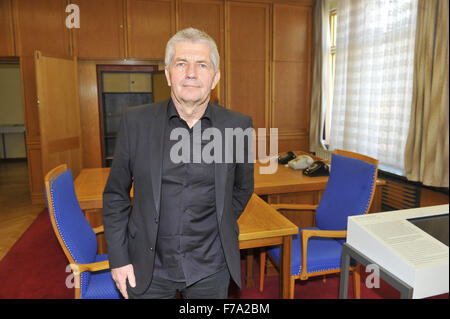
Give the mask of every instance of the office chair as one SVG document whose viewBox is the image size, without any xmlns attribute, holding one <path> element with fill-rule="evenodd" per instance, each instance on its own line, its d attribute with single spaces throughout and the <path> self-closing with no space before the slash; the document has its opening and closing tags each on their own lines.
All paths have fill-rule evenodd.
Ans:
<svg viewBox="0 0 450 319">
<path fill-rule="evenodd" d="M 332 156 L 330 175 L 326 188 L 318 205 L 286 204 L 272 204 L 276 210 L 291 210 L 300 212 L 315 210 L 316 227 L 300 228 L 298 235 L 293 236 L 292 245 L 292 264 L 290 286 L 290 299 L 294 298 L 295 279 L 306 280 L 310 277 L 331 274 L 340 272 L 342 245 L 345 242 L 348 216 L 365 214 L 369 211 L 374 195 L 378 170 L 378 160 L 356 153 L 336 149 Z M 266 251 L 277 266 L 280 262 L 280 246 L 274 246 L 265 251 L 260 251 L 260 290 L 263 291 Z M 360 281 L 359 264 L 352 268 L 353 274 L 355 297 L 360 298 Z"/>
<path fill-rule="evenodd" d="M 121 297 L 111 276 L 109 268 L 109 263 L 105 254 L 97 255 L 97 243 L 96 234 L 103 232 L 103 226 L 92 229 L 85 217 L 79 205 L 75 192 L 72 175 L 71 171 L 67 169 L 67 165 L 63 164 L 51 170 L 45 177 L 45 190 L 48 209 L 52 226 L 58 240 L 69 262 L 74 275 L 75 291 L 75 299 L 117 299 Z"/>
</svg>

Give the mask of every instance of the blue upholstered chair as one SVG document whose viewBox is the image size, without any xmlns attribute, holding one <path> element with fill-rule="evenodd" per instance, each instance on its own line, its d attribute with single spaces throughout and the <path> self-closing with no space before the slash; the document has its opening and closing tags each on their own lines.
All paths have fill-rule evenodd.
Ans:
<svg viewBox="0 0 450 319">
<path fill-rule="evenodd" d="M 121 297 L 111 276 L 107 255 L 101 254 L 97 255 L 97 243 L 96 234 L 104 231 L 102 226 L 92 229 L 85 217 L 79 205 L 75 192 L 71 171 L 64 164 L 55 168 L 48 173 L 45 178 L 45 189 L 47 200 L 48 209 L 53 229 L 64 252 L 71 266 L 74 275 L 75 287 L 75 298 L 92 299 L 117 299 Z"/>
<path fill-rule="evenodd" d="M 342 245 L 345 242 L 348 216 L 365 214 L 369 211 L 374 195 L 378 169 L 378 160 L 356 153 L 336 149 L 332 157 L 330 175 L 324 192 L 318 206 L 297 204 L 276 204 L 272 206 L 278 210 L 291 210 L 300 212 L 315 210 L 315 227 L 300 228 L 298 235 L 293 236 L 292 245 L 292 264 L 290 286 L 290 298 L 294 298 L 294 287 L 296 279 L 306 280 L 310 277 L 340 272 Z M 353 273 L 355 297 L 359 298 L 360 288 L 359 265 L 352 268 Z M 279 265 L 280 259 L 280 246 L 273 246 L 267 250 L 272 261 Z M 260 256 L 261 267 L 260 272 L 260 290 L 263 290 L 266 251 L 261 251 Z"/>
</svg>

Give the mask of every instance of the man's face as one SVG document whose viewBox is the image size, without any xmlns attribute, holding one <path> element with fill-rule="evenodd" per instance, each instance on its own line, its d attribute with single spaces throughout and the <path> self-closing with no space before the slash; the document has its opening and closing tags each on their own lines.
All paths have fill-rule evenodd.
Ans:
<svg viewBox="0 0 450 319">
<path fill-rule="evenodd" d="M 220 78 L 220 71 L 215 72 L 213 63 L 210 59 L 210 48 L 208 44 L 204 43 L 183 42 L 175 43 L 175 51 L 169 68 L 165 70 L 166 77 L 171 90 L 171 97 L 183 105 L 197 105 L 209 101 L 210 92 L 214 89 Z"/>
</svg>

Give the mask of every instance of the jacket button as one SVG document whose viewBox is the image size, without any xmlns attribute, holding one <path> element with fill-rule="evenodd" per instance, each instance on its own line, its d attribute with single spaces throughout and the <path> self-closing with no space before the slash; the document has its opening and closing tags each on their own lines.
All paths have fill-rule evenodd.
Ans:
<svg viewBox="0 0 450 319">
<path fill-rule="evenodd" d="M 153 251 L 153 247 L 150 247 L 149 250 L 152 251 Z"/>
<path fill-rule="evenodd" d="M 156 225 L 157 223 L 158 225 L 158 219 L 156 218 L 154 220 Z"/>
</svg>

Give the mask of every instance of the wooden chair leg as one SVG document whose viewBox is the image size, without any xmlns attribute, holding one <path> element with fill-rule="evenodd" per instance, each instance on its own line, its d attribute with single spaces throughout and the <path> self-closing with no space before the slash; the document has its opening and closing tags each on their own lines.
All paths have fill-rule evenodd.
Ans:
<svg viewBox="0 0 450 319">
<path fill-rule="evenodd" d="M 360 281 L 360 276 L 361 266 L 358 262 L 353 272 L 353 285 L 354 295 L 355 299 L 360 299 L 361 286 Z"/>
<path fill-rule="evenodd" d="M 260 292 L 263 292 L 264 283 L 265 273 L 266 255 L 266 252 L 264 248 L 260 248 L 260 288 Z"/>
<path fill-rule="evenodd" d="M 289 299 L 294 299 L 294 294 L 295 282 L 295 278 L 291 276 L 290 275 L 290 279 L 289 284 L 290 284 L 289 291 Z"/>
</svg>

